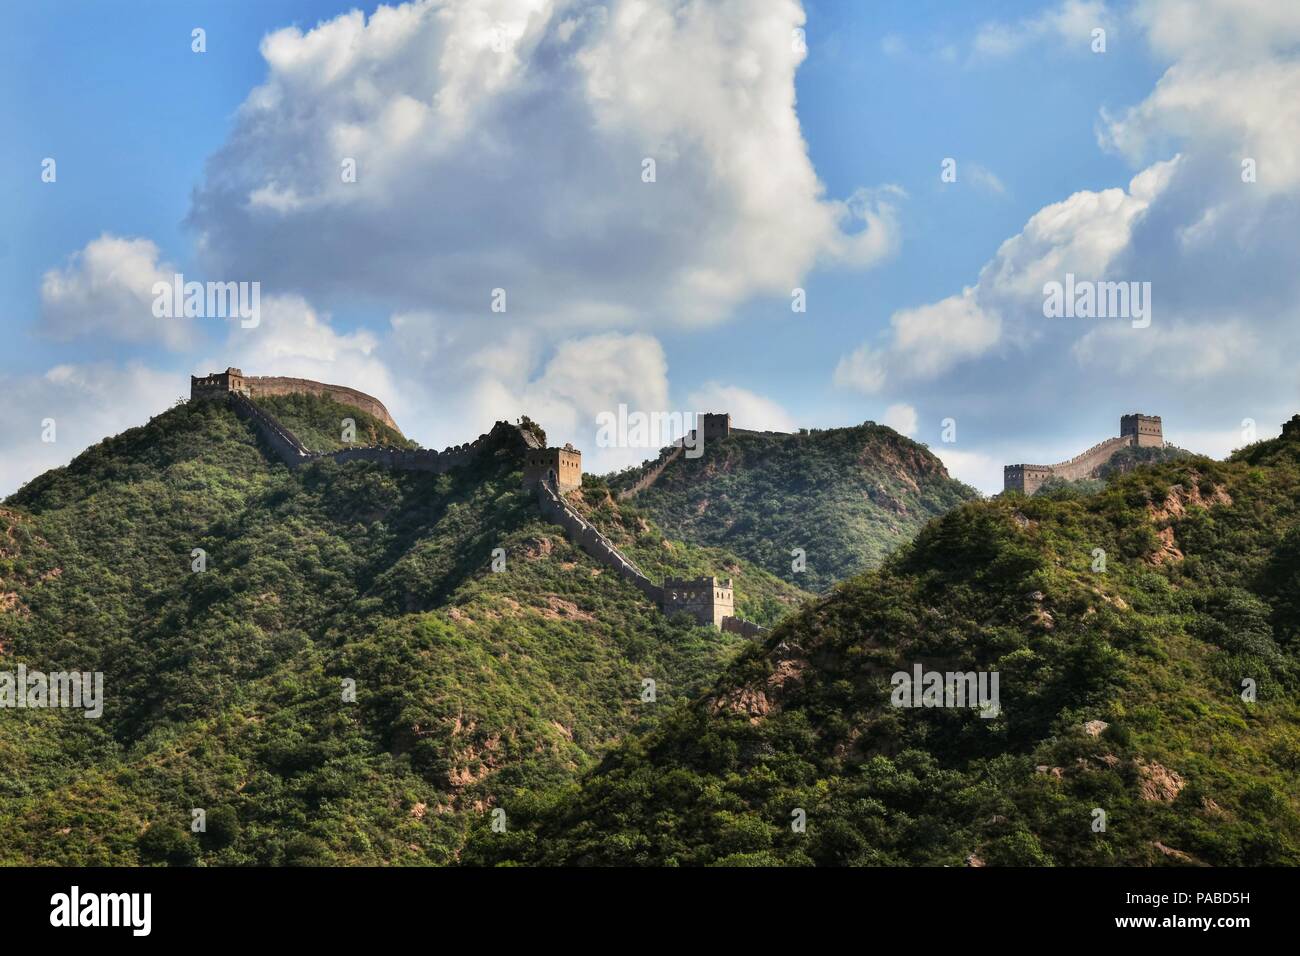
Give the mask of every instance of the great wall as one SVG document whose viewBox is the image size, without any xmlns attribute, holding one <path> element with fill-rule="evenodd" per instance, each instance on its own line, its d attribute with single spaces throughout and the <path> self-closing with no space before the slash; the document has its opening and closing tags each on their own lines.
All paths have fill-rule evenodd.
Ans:
<svg viewBox="0 0 1300 956">
<path fill-rule="evenodd" d="M 1101 442 L 1069 460 L 1052 465 L 1016 464 L 1004 466 L 1004 491 L 1016 491 L 1031 495 L 1047 480 L 1054 477 L 1069 480 L 1078 480 L 1089 477 L 1124 447 L 1165 447 L 1161 417 L 1134 413 L 1121 416 L 1120 435 Z"/>
<path fill-rule="evenodd" d="M 703 624 L 752 638 L 764 635 L 769 629 L 734 615 L 734 592 L 731 580 L 707 576 L 689 579 L 667 578 L 661 586 L 653 583 L 640 568 L 565 500 L 565 494 L 582 486 L 581 452 L 569 444 L 561 448 L 545 448 L 529 428 L 500 421 L 473 442 L 439 451 L 380 447 L 361 447 L 329 452 L 311 452 L 291 430 L 253 400 L 258 396 L 296 394 L 324 395 L 370 413 L 396 430 L 396 425 L 380 401 L 354 389 L 301 379 L 244 376 L 241 370 L 232 367 L 223 372 L 191 377 L 191 401 L 226 401 L 237 416 L 250 424 L 280 460 L 292 468 L 328 458 L 336 462 L 371 461 L 394 469 L 441 473 L 469 463 L 482 454 L 505 447 L 517 449 L 524 461 L 522 490 L 535 491 L 542 516 L 563 529 L 575 545 L 637 588 L 664 614 L 687 613 Z M 705 415 L 704 439 L 725 437 L 732 432 L 729 415 Z"/>
</svg>

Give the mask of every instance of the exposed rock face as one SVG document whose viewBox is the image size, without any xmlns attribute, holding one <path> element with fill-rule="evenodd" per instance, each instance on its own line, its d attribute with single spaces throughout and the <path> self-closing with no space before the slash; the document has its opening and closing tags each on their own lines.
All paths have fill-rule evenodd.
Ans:
<svg viewBox="0 0 1300 956">
<path fill-rule="evenodd" d="M 1148 512 L 1153 522 L 1162 524 L 1184 516 L 1190 507 L 1209 508 L 1222 505 L 1229 506 L 1234 502 L 1224 489 L 1216 487 L 1209 494 L 1202 494 L 1198 475 L 1193 471 L 1189 476 L 1190 489 L 1180 484 L 1173 486 L 1160 506 L 1154 504 L 1148 505 Z M 1147 559 L 1152 563 L 1158 565 L 1171 561 L 1181 561 L 1185 557 L 1178 545 L 1172 525 L 1167 525 L 1157 531 L 1162 546 Z"/>
<path fill-rule="evenodd" d="M 1104 730 L 1110 725 L 1106 722 L 1098 719 L 1087 721 L 1083 726 L 1084 732 L 1091 737 L 1099 737 Z"/>
<path fill-rule="evenodd" d="M 771 712 L 773 706 L 764 691 L 746 686 L 734 689 L 709 701 L 713 713 L 730 713 L 748 716 L 751 724 L 758 724 L 762 718 Z"/>
<path fill-rule="evenodd" d="M 1147 763 L 1138 762 L 1137 767 L 1140 780 L 1139 787 L 1139 794 L 1142 800 L 1169 803 L 1173 801 L 1185 786 L 1185 782 L 1179 774 L 1155 762 Z"/>
<path fill-rule="evenodd" d="M 1207 866 L 1207 864 L 1186 852 L 1169 847 L 1158 841 L 1153 841 L 1152 846 L 1162 854 L 1174 861 L 1185 864 L 1195 866 Z"/>
</svg>

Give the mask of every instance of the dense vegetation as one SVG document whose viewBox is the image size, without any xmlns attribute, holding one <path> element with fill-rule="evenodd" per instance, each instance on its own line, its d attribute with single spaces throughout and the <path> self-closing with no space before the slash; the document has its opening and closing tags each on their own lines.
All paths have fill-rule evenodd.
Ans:
<svg viewBox="0 0 1300 956">
<path fill-rule="evenodd" d="M 1071 494 L 1091 494 L 1101 491 L 1109 481 L 1144 465 L 1151 465 L 1193 456 L 1192 452 L 1171 445 L 1162 447 L 1142 447 L 1132 446 L 1122 447 L 1086 478 L 1074 480 L 1052 477 L 1043 482 L 1034 493 L 1038 495 L 1051 495 L 1063 492 Z"/>
<path fill-rule="evenodd" d="M 725 546 L 781 578 L 819 592 L 849 576 L 878 565 L 890 551 L 910 540 L 929 519 L 978 494 L 972 489 L 950 478 L 944 466 L 928 449 L 886 427 L 868 423 L 860 426 L 789 434 L 741 432 L 705 445 L 703 456 L 693 459 L 679 456 L 652 485 L 631 500 L 672 537 L 700 544 Z M 633 485 L 645 470 L 633 468 L 611 482 L 617 491 Z M 794 549 L 803 549 L 806 568 L 796 571 Z"/>
<path fill-rule="evenodd" d="M 317 462 L 291 473 L 260 448 L 256 434 L 222 403 L 183 404 L 30 482 L 0 509 L 0 669 L 103 671 L 106 701 L 102 719 L 60 709 L 0 710 L 0 864 L 174 864 L 447 863 L 457 859 L 471 818 L 487 814 L 501 792 L 559 786 L 593 763 L 615 741 L 707 687 L 744 642 L 732 635 L 662 616 L 633 589 L 577 551 L 521 491 L 518 449 L 504 445 L 473 465 L 442 475 L 394 472 L 366 463 Z M 746 615 L 770 623 L 807 595 L 723 552 L 669 542 L 652 524 L 615 506 L 595 483 L 584 506 L 630 544 L 651 574 L 733 570 Z M 365 414 L 318 397 L 266 402 L 288 425 L 323 442 L 337 430 L 342 408 L 368 430 Z M 656 680 L 657 704 L 640 703 L 645 678 Z M 190 832 L 194 808 L 206 810 L 206 832 Z M 490 569 L 497 548 L 504 549 L 504 571 Z M 194 571 L 195 548 L 206 553 L 206 570 Z M 345 680 L 355 683 L 355 701 L 344 700 Z"/>
<path fill-rule="evenodd" d="M 503 801 L 513 825 L 503 834 L 477 826 L 463 859 L 476 863 L 599 864 L 1034 864 L 1299 864 L 1300 856 L 1300 441 L 1279 439 L 1250 446 L 1223 463 L 1191 457 L 1135 469 L 1097 493 L 1025 498 L 1015 494 L 962 506 L 930 525 L 879 570 L 857 577 L 778 627 L 765 645 L 747 650 L 709 692 L 674 709 L 656 728 L 621 745 L 580 782 L 541 793 L 520 790 Z M 917 664 L 939 671 L 998 671 L 1001 713 L 991 720 L 963 707 L 903 708 L 891 705 L 891 675 Z"/>
<path fill-rule="evenodd" d="M 312 452 L 329 452 L 356 446 L 382 446 L 402 448 L 416 448 L 417 444 L 407 439 L 398 431 L 361 409 L 324 396 L 296 393 L 287 395 L 258 397 L 255 402 L 293 433 Z M 345 422 L 352 421 L 352 441 L 344 441 Z"/>
</svg>

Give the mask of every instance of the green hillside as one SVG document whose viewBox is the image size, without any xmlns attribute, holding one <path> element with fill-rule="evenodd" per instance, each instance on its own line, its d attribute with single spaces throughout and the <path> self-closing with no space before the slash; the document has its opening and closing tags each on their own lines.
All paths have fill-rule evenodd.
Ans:
<svg viewBox="0 0 1300 956">
<path fill-rule="evenodd" d="M 1193 457 L 1193 452 L 1170 445 L 1161 447 L 1148 447 L 1128 446 L 1120 448 L 1104 463 L 1092 472 L 1090 477 L 1073 480 L 1056 477 L 1047 478 L 1033 493 L 1037 495 L 1051 495 L 1063 492 L 1069 494 L 1091 494 L 1102 490 L 1110 480 L 1128 473 L 1141 466 L 1152 465 L 1184 458 Z"/>
<path fill-rule="evenodd" d="M 514 827 L 504 834 L 477 828 L 464 859 L 469 862 L 565 864 L 1296 865 L 1300 853 L 1300 440 L 1257 443 L 1223 462 L 1191 457 L 1135 470 L 1095 495 L 1009 496 L 965 505 L 935 521 L 877 571 L 853 579 L 779 627 L 765 644 L 743 654 L 711 690 L 613 752 L 579 783 L 540 794 L 520 791 L 503 802 Z M 991 720 L 966 707 L 894 707 L 890 677 L 919 663 L 927 670 L 1000 674 L 1000 714 Z M 804 833 L 791 825 L 800 810 L 807 816 Z"/>
<path fill-rule="evenodd" d="M 707 687 L 745 642 L 732 635 L 662 616 L 638 592 L 576 550 L 520 490 L 519 450 L 504 441 L 495 453 L 445 475 L 390 471 L 367 463 L 318 462 L 291 472 L 266 454 L 253 430 L 222 403 L 182 404 L 29 483 L 0 509 L 0 667 L 103 672 L 106 702 L 100 720 L 64 709 L 0 710 L 0 864 L 291 863 L 442 864 L 456 860 L 470 819 L 486 815 L 502 792 L 560 785 L 593 764 L 615 741 Z M 672 542 L 653 525 L 605 501 L 596 482 L 588 508 L 629 541 L 646 572 L 734 569 L 745 614 L 769 623 L 808 595 L 726 554 Z M 308 397 L 275 406 L 296 428 L 325 435 L 337 428 L 339 408 L 327 400 Z M 657 704 L 640 703 L 645 678 L 657 681 Z M 194 808 L 206 810 L 207 832 L 189 832 Z M 192 571 L 194 548 L 206 552 L 206 571 Z M 496 548 L 505 551 L 505 570 L 490 570 Z M 344 681 L 355 682 L 355 702 L 344 701 Z"/>
<path fill-rule="evenodd" d="M 974 490 L 950 478 L 942 463 L 925 447 L 884 426 L 868 423 L 857 427 L 809 431 L 796 434 L 741 432 L 706 444 L 700 458 L 677 457 L 654 484 L 631 499 L 638 508 L 673 537 L 700 544 L 725 546 L 779 577 L 815 591 L 825 590 L 837 581 L 878 565 L 889 552 L 911 539 L 929 519 L 979 495 Z M 615 490 L 627 489 L 643 476 L 644 469 L 632 469 L 610 480 Z M 806 569 L 794 571 L 795 549 L 804 550 Z"/>
<path fill-rule="evenodd" d="M 296 393 L 287 395 L 258 397 L 255 402 L 296 435 L 307 448 L 314 452 L 329 452 L 357 446 L 417 447 L 415 443 L 408 440 L 398 431 L 361 409 L 324 396 Z M 342 441 L 345 420 L 351 419 L 355 432 L 353 442 Z"/>
</svg>

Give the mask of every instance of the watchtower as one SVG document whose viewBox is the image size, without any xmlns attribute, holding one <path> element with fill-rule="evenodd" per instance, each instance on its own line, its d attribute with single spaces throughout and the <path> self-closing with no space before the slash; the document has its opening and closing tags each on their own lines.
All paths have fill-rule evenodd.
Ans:
<svg viewBox="0 0 1300 956">
<path fill-rule="evenodd" d="M 568 443 L 562 448 L 529 449 L 525 456 L 523 483 L 524 489 L 532 489 L 538 482 L 549 481 L 554 483 L 557 490 L 561 493 L 581 487 L 582 481 L 581 452 Z"/>
<path fill-rule="evenodd" d="M 242 370 L 229 366 L 224 372 L 215 372 L 203 377 L 191 376 L 191 400 L 200 399 L 223 399 L 228 393 L 233 392 L 248 396 L 249 390 Z"/>
<path fill-rule="evenodd" d="M 702 420 L 703 437 L 706 443 L 712 440 L 727 438 L 731 431 L 731 417 L 729 413 L 704 413 L 700 416 Z"/>
<path fill-rule="evenodd" d="M 1017 491 L 1030 496 L 1049 478 L 1053 476 L 1053 470 L 1050 466 L 1027 464 L 1004 465 L 1004 491 Z"/>
<path fill-rule="evenodd" d="M 1157 416 L 1150 416 L 1139 413 L 1122 415 L 1121 420 L 1120 437 L 1131 437 L 1131 444 L 1138 447 L 1164 447 L 1161 418 Z"/>
<path fill-rule="evenodd" d="M 702 624 L 709 624 L 720 629 L 724 617 L 734 616 L 734 595 L 731 579 L 720 579 L 710 576 L 689 579 L 668 577 L 664 579 L 662 611 L 667 615 L 683 611 L 689 613 Z"/>
</svg>

